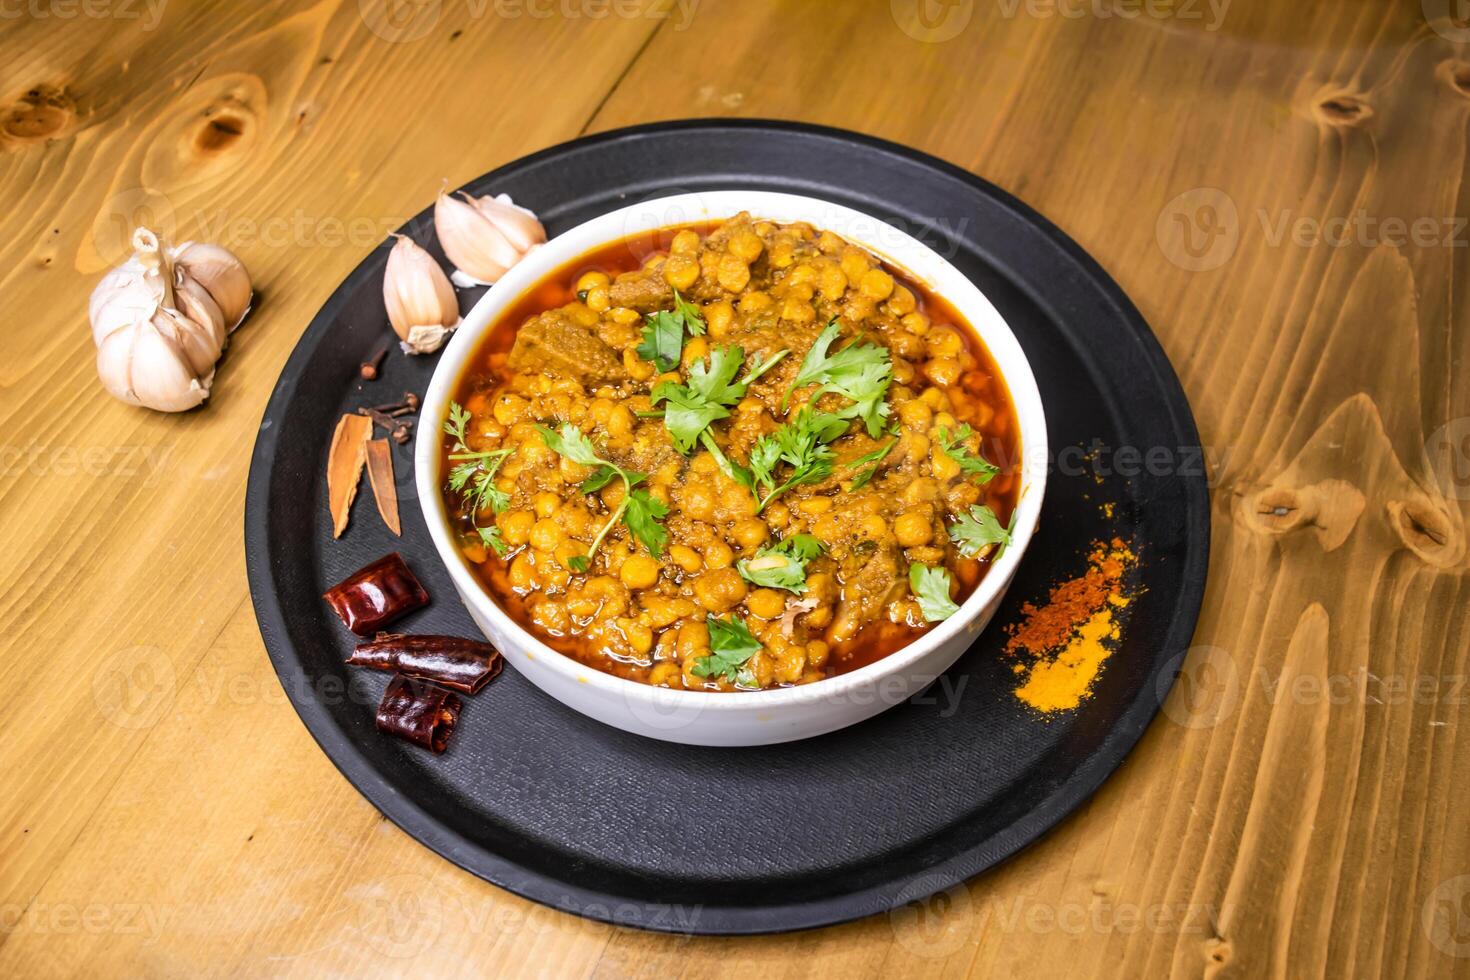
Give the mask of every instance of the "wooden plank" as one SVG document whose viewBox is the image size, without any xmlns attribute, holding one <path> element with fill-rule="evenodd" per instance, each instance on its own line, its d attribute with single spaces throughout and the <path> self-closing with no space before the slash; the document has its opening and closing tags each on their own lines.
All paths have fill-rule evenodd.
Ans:
<svg viewBox="0 0 1470 980">
<path fill-rule="evenodd" d="M 0 536 L 11 548 L 0 578 L 0 609 L 11 626 L 0 668 L 11 705 L 0 716 L 1 973 L 441 974 L 468 967 L 495 975 L 1264 975 L 1449 975 L 1463 969 L 1466 771 L 1466 486 L 1443 488 L 1443 446 L 1468 428 L 1462 203 L 1470 71 L 1453 27 L 1429 28 L 1420 5 L 1229 3 L 1222 16 L 1111 16 L 1111 6 L 1004 3 L 909 4 L 703 3 L 594 18 L 587 3 L 541 18 L 520 5 L 424 5 L 393 30 L 365 4 L 167 7 L 158 26 L 96 18 L 9 20 L 0 47 L 0 182 L 13 206 L 0 213 L 0 284 L 9 312 L 0 339 L 0 415 L 10 430 L 0 482 Z M 459 181 L 582 130 L 694 115 L 780 116 L 855 128 L 939 154 L 1024 197 L 1080 242 L 1117 278 L 1153 325 L 1181 376 L 1212 454 L 1216 529 L 1206 610 L 1179 687 L 1138 750 L 1086 807 L 1018 860 L 918 907 L 824 931 L 747 940 L 681 939 L 613 929 L 538 908 L 458 872 L 385 823 L 335 772 L 296 721 L 258 643 L 238 555 L 245 454 L 271 385 L 304 322 L 385 231 L 426 203 L 441 178 Z M 263 300 L 225 360 L 212 406 L 185 418 L 162 418 L 114 404 L 96 385 L 80 306 L 132 221 L 148 213 L 179 236 L 215 237 L 238 249 L 260 282 Z"/>
</svg>

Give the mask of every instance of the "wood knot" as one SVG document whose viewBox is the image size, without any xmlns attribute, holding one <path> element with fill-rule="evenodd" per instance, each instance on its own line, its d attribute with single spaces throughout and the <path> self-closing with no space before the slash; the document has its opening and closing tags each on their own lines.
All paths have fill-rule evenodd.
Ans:
<svg viewBox="0 0 1470 980">
<path fill-rule="evenodd" d="M 1321 99 L 1316 106 L 1317 117 L 1328 125 L 1343 127 L 1359 125 L 1372 117 L 1373 111 L 1370 105 L 1357 96 L 1347 93 L 1339 93 Z"/>
<path fill-rule="evenodd" d="M 206 120 L 197 133 L 194 146 L 202 153 L 211 154 L 222 151 L 244 135 L 246 124 L 241 118 L 231 114 L 220 114 Z"/>
<path fill-rule="evenodd" d="M 1404 545 L 1427 564 L 1437 568 L 1448 568 L 1458 564 L 1465 554 L 1466 544 L 1463 535 L 1447 513 L 1422 494 L 1415 494 L 1404 500 L 1390 500 L 1386 506 L 1389 523 Z"/>
<path fill-rule="evenodd" d="M 76 115 L 75 102 L 65 90 L 46 85 L 40 85 L 29 90 L 15 103 L 5 109 L 0 119 L 0 131 L 6 138 L 23 142 L 39 141 L 52 138 L 67 128 Z"/>
<path fill-rule="evenodd" d="M 1211 938 L 1204 943 L 1204 954 L 1208 962 L 1214 966 L 1221 967 L 1230 963 L 1233 956 L 1233 951 L 1229 941 L 1217 938 Z"/>
<path fill-rule="evenodd" d="M 1453 59 L 1449 59 L 1440 63 L 1436 69 L 1436 76 L 1442 80 L 1454 91 L 1462 97 L 1470 97 L 1470 62 Z"/>
<path fill-rule="evenodd" d="M 1308 528 L 1313 532 L 1324 551 L 1331 551 L 1342 545 L 1350 534 L 1363 510 L 1366 502 L 1363 494 L 1350 484 L 1339 480 L 1327 480 L 1300 488 L 1268 487 L 1244 499 L 1239 509 L 1243 522 L 1258 533 L 1280 537 Z"/>
</svg>

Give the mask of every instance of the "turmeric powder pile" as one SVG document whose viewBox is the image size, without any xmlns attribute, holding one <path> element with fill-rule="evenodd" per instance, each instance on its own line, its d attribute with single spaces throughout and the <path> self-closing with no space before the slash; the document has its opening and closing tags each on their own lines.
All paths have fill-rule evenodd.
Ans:
<svg viewBox="0 0 1470 980">
<path fill-rule="evenodd" d="M 1084 574 L 1053 587 L 1044 606 L 1027 603 L 1022 607 L 1023 621 L 1010 627 L 1006 654 L 1023 654 L 1033 658 L 1029 664 L 1019 663 L 1013 669 L 1023 679 L 1014 694 L 1024 703 L 1046 714 L 1076 708 L 1091 692 L 1094 681 L 1120 636 L 1120 629 L 1114 615 L 1129 603 L 1125 582 L 1126 571 L 1136 563 L 1136 554 L 1118 537 L 1108 543 L 1096 542 L 1088 555 L 1088 568 Z"/>
</svg>

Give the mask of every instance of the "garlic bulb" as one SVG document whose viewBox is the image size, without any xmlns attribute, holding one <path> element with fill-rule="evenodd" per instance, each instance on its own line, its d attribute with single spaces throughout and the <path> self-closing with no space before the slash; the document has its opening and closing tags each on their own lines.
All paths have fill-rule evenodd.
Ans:
<svg viewBox="0 0 1470 980">
<path fill-rule="evenodd" d="M 208 396 L 216 365 L 230 333 L 248 310 L 251 295 L 248 275 L 236 256 L 221 247 L 189 244 L 170 250 L 151 231 L 140 227 L 133 235 L 134 256 L 102 278 L 91 297 L 89 307 L 100 380 L 111 394 L 123 401 L 161 411 L 183 411 L 201 404 Z"/>
<path fill-rule="evenodd" d="M 461 193 L 462 201 L 440 192 L 435 207 L 435 228 L 446 256 L 456 268 L 452 281 L 461 286 L 493 284 L 512 266 L 546 239 L 545 230 L 533 212 L 514 204 L 507 195 L 477 198 Z"/>
<path fill-rule="evenodd" d="M 398 240 L 389 254 L 383 282 L 384 301 L 389 319 L 405 353 L 413 354 L 432 353 L 441 347 L 449 332 L 458 327 L 460 320 L 457 297 L 449 280 L 431 255 L 406 236 L 397 236 Z"/>
</svg>

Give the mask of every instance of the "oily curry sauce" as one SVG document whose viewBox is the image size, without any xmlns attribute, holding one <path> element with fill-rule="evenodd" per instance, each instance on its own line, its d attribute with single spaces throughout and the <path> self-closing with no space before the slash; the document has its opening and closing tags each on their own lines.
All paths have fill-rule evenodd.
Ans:
<svg viewBox="0 0 1470 980">
<path fill-rule="evenodd" d="M 1020 431 L 1008 391 L 991 355 L 952 306 L 906 274 L 835 235 L 803 224 L 780 225 L 742 215 L 725 222 L 667 228 L 607 245 L 558 268 L 522 295 L 489 330 L 457 385 L 455 400 L 467 419 L 460 453 L 445 439 L 443 469 L 484 465 L 495 490 L 475 496 L 476 471 L 445 497 L 463 552 L 486 589 L 517 622 L 555 649 L 591 667 L 637 681 L 680 689 L 738 691 L 806 684 L 872 663 L 914 641 L 942 614 L 915 593 L 914 568 L 944 576 L 937 598 L 961 604 L 987 572 L 999 545 L 973 546 L 976 508 L 989 512 L 1002 535 L 1012 520 L 1020 484 Z M 737 398 L 733 391 L 686 454 L 673 441 L 674 400 L 653 398 L 662 383 L 692 387 L 738 346 L 737 382 L 780 354 Z M 614 520 L 630 489 L 606 467 L 575 461 L 555 436 L 570 427 L 584 435 L 595 456 L 636 477 L 622 521 Z M 686 310 L 675 363 L 660 363 L 649 335 Z M 798 535 L 821 548 L 775 588 L 758 570 L 768 564 L 785 573 Z M 877 415 L 855 416 L 854 393 L 880 374 L 889 365 Z M 836 331 L 827 351 L 831 372 L 796 386 L 826 329 Z M 799 451 L 776 464 L 767 484 L 750 478 L 785 435 Z M 804 441 L 793 436 L 802 411 L 815 418 L 848 417 Z M 797 459 L 826 458 L 793 485 Z M 869 375 L 843 369 L 867 355 Z"/>
</svg>

